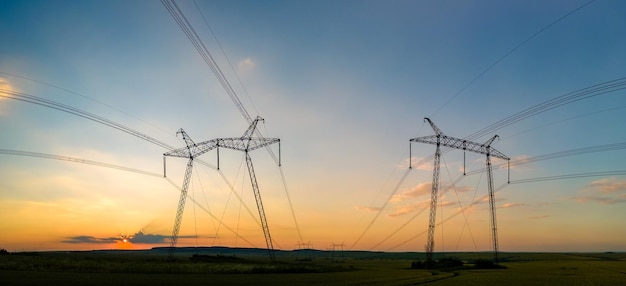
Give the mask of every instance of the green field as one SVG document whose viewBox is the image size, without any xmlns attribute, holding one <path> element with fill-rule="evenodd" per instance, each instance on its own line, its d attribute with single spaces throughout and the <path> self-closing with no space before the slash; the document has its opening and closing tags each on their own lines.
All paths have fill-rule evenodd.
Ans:
<svg viewBox="0 0 626 286">
<path fill-rule="evenodd" d="M 341 254 L 324 252 L 308 254 L 312 259 L 305 261 L 296 260 L 303 257 L 291 253 L 277 254 L 277 263 L 269 263 L 266 258 L 258 253 L 242 253 L 235 255 L 202 255 L 193 260 L 191 253 L 178 253 L 175 261 L 167 261 L 165 254 L 146 251 L 101 251 L 97 252 L 64 252 L 14 253 L 0 256 L 0 285 L 161 285 L 186 284 L 239 285 L 469 285 L 626 285 L 626 253 L 503 253 L 501 257 L 507 262 L 500 263 L 507 269 L 471 269 L 472 264 L 466 264 L 463 268 L 434 270 L 410 269 L 412 258 L 420 258 L 422 254 L 407 253 L 346 252 Z M 488 253 L 445 253 L 444 257 L 452 257 L 467 263 L 479 258 L 489 258 Z"/>
</svg>

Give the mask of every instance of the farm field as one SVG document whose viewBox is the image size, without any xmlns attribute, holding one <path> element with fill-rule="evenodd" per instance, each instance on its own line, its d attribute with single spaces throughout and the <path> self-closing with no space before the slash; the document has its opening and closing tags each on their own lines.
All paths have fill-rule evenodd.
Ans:
<svg viewBox="0 0 626 286">
<path fill-rule="evenodd" d="M 293 253 L 286 252 L 279 255 L 277 264 L 269 264 L 265 258 L 257 253 L 244 253 L 234 256 L 205 255 L 203 260 L 192 259 L 192 254 L 179 254 L 174 262 L 168 261 L 162 253 L 128 251 L 124 252 L 67 252 L 17 253 L 0 256 L 0 285 L 109 285 L 113 284 L 130 285 L 214 284 L 219 285 L 418 285 L 422 284 L 435 285 L 620 285 L 626 281 L 626 253 L 503 253 L 502 257 L 508 261 L 501 263 L 507 269 L 471 269 L 469 263 L 462 269 L 410 269 L 412 257 L 420 258 L 421 254 L 407 253 L 346 252 L 343 257 L 331 256 L 325 252 L 314 252 L 310 261 L 298 261 Z M 487 253 L 446 253 L 444 257 L 452 257 L 464 261 L 489 257 Z"/>
</svg>

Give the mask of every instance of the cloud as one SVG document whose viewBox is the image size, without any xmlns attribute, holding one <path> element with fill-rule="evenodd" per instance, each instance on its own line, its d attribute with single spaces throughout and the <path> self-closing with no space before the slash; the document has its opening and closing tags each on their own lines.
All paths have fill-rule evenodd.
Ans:
<svg viewBox="0 0 626 286">
<path fill-rule="evenodd" d="M 114 237 L 108 237 L 100 238 L 92 236 L 84 235 L 69 237 L 62 241 L 62 243 L 77 244 L 107 244 L 119 242 L 123 241 L 125 239 L 132 243 L 151 244 L 161 244 L 166 243 L 170 241 L 170 235 L 150 234 L 145 234 L 141 231 L 140 231 L 132 235 L 122 235 Z M 194 236 L 179 236 L 179 238 L 196 238 L 195 234 Z"/>
<path fill-rule="evenodd" d="M 490 203 L 489 202 L 489 196 L 484 196 L 473 202 L 473 205 L 477 205 Z M 496 202 L 506 200 L 503 198 L 497 198 L 496 196 L 495 200 Z"/>
<path fill-rule="evenodd" d="M 469 186 L 457 186 L 456 185 L 455 190 L 457 193 L 462 193 L 467 192 L 473 190 L 473 188 Z M 452 188 L 452 186 L 446 186 L 446 188 Z"/>
<path fill-rule="evenodd" d="M 507 203 L 503 204 L 500 208 L 510 208 L 517 207 L 528 206 L 527 204 L 523 203 Z"/>
<path fill-rule="evenodd" d="M 382 208 L 381 207 L 377 207 L 361 206 L 357 206 L 354 208 L 360 211 L 366 211 L 373 212 L 382 210 Z"/>
<path fill-rule="evenodd" d="M 611 205 L 621 203 L 626 203 L 626 180 L 618 180 L 613 177 L 596 180 L 590 183 L 581 191 L 582 195 L 569 198 L 579 203 L 598 203 L 606 205 Z"/>
<path fill-rule="evenodd" d="M 0 95 L 5 96 L 10 96 L 12 92 L 16 91 L 15 90 L 15 89 L 10 83 L 7 79 L 0 77 Z M 7 113 L 2 105 L 2 101 L 6 98 L 0 96 L 0 117 L 4 117 Z"/>
<path fill-rule="evenodd" d="M 139 231 L 131 237 L 130 236 L 129 241 L 133 243 L 154 244 L 161 244 L 166 242 L 166 240 L 169 241 L 170 236 L 166 236 L 158 234 L 145 234 L 141 231 Z"/>
<path fill-rule="evenodd" d="M 387 216 L 392 217 L 396 217 L 405 215 L 414 212 L 419 211 L 423 211 L 429 209 L 430 205 L 430 199 L 423 201 L 412 204 L 406 205 L 398 206 Z M 441 197 L 437 204 L 437 208 L 450 206 L 456 204 L 456 202 L 450 201 L 445 201 L 445 197 Z"/>
<path fill-rule="evenodd" d="M 588 186 L 599 191 L 600 193 L 607 194 L 624 191 L 626 191 L 626 180 L 618 180 L 613 177 L 609 178 L 605 178 L 591 182 Z"/>
<path fill-rule="evenodd" d="M 542 219 L 550 217 L 550 215 L 539 215 L 537 216 L 532 216 L 528 218 L 531 219 L 536 219 L 534 220 Z"/>
<path fill-rule="evenodd" d="M 239 72 L 244 73 L 251 72 L 256 67 L 256 63 L 250 58 L 248 58 L 241 60 L 238 64 L 238 66 Z"/>
<path fill-rule="evenodd" d="M 434 167 L 433 162 L 433 157 L 417 157 L 413 156 L 405 159 L 396 165 L 397 170 L 398 169 L 406 169 L 409 165 L 414 169 L 426 171 L 432 171 Z M 440 167 L 443 167 L 443 163 L 442 166 Z"/>
<path fill-rule="evenodd" d="M 105 244 L 111 243 L 115 243 L 113 242 L 119 241 L 119 237 L 99 238 L 98 238 L 91 236 L 75 236 L 73 237 L 67 237 L 68 240 L 63 240 L 62 243 L 76 244 L 80 244 L 85 243 L 92 244 L 107 243 Z"/>
<path fill-rule="evenodd" d="M 602 204 L 606 205 L 610 205 L 620 203 L 626 203 L 626 197 L 622 196 L 618 196 L 617 198 L 613 198 L 604 196 L 578 196 L 576 197 L 571 197 L 579 203 L 586 203 L 593 202 Z"/>
<path fill-rule="evenodd" d="M 432 183 L 420 183 L 412 188 L 399 194 L 393 196 L 391 200 L 391 202 L 400 202 L 407 199 L 415 198 L 430 194 L 432 189 Z"/>
<path fill-rule="evenodd" d="M 389 217 L 396 217 L 401 216 L 417 211 L 417 210 L 427 208 L 429 204 L 430 200 L 426 201 L 424 201 L 412 204 L 401 206 L 396 207 L 392 213 L 388 214 Z"/>
<path fill-rule="evenodd" d="M 15 91 L 15 90 L 8 80 L 2 77 L 0 77 L 0 90 L 5 91 Z"/>
<path fill-rule="evenodd" d="M 390 202 L 394 203 L 398 203 L 405 200 L 430 195 L 432 191 L 432 183 L 420 183 L 412 188 L 399 194 L 393 196 Z M 458 193 L 469 192 L 472 188 L 468 186 L 455 186 L 454 185 L 454 190 Z M 439 191 L 440 196 L 444 192 L 446 192 L 453 189 L 453 185 L 441 185 Z"/>
<path fill-rule="evenodd" d="M 458 203 L 454 201 L 443 201 L 443 197 L 441 202 L 438 202 L 438 207 L 445 207 L 453 205 L 455 205 Z"/>
</svg>

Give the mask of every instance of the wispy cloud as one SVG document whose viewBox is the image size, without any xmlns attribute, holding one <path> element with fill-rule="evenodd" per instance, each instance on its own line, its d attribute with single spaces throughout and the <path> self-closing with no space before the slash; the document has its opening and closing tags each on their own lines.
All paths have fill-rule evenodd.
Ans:
<svg viewBox="0 0 626 286">
<path fill-rule="evenodd" d="M 390 214 L 387 215 L 390 217 L 396 217 L 401 216 L 422 210 L 428 209 L 430 205 L 430 199 L 422 201 L 416 203 L 398 206 L 396 206 Z M 444 196 L 438 202 L 437 207 L 445 207 L 449 206 L 457 204 L 453 201 L 446 201 Z"/>
<path fill-rule="evenodd" d="M 171 236 L 167 235 L 155 234 L 145 234 L 141 231 L 139 231 L 132 236 L 128 238 L 130 242 L 134 243 L 153 244 L 162 244 L 170 241 Z M 194 236 L 179 236 L 179 238 L 196 238 L 195 234 Z"/>
<path fill-rule="evenodd" d="M 432 189 L 432 183 L 420 183 L 410 189 L 393 196 L 391 200 L 391 202 L 397 203 L 405 200 L 419 197 L 430 194 Z"/>
<path fill-rule="evenodd" d="M 523 207 L 528 206 L 528 204 L 522 203 L 503 203 L 500 208 L 506 208 Z"/>
<path fill-rule="evenodd" d="M 84 243 L 91 244 L 101 244 L 99 243 L 106 244 L 113 243 L 118 241 L 121 239 L 118 237 L 98 238 L 91 236 L 75 236 L 71 237 L 67 237 L 66 240 L 61 241 L 64 243 L 75 244 L 80 244 Z"/>
<path fill-rule="evenodd" d="M 7 79 L 0 77 L 0 94 L 4 96 L 9 95 L 10 97 L 10 92 L 16 91 L 15 90 L 15 89 L 10 83 Z M 4 117 L 7 113 L 4 106 L 3 102 L 5 98 L 4 97 L 0 97 L 0 117 Z"/>
<path fill-rule="evenodd" d="M 550 215 L 538 215 L 536 216 L 532 216 L 528 218 L 531 219 L 535 219 L 533 220 L 544 219 L 550 217 Z"/>
<path fill-rule="evenodd" d="M 13 91 L 15 90 L 8 80 L 6 78 L 0 77 L 0 89 L 4 91 Z"/>
<path fill-rule="evenodd" d="M 571 197 L 571 199 L 579 203 L 598 203 L 606 205 L 611 205 L 621 203 L 626 203 L 626 180 L 618 180 L 613 177 L 596 180 L 589 183 L 581 192 L 580 196 Z"/>
<path fill-rule="evenodd" d="M 455 186 L 454 189 L 456 192 L 461 193 L 467 192 L 473 190 L 473 188 L 469 186 Z M 444 188 L 452 188 L 452 186 L 447 186 Z"/>
<path fill-rule="evenodd" d="M 410 199 L 412 199 L 424 196 L 430 196 L 432 189 L 432 183 L 420 183 L 409 189 L 398 194 L 393 196 L 390 202 L 394 203 L 398 203 Z M 462 186 L 442 185 L 439 190 L 439 195 L 450 190 L 454 189 L 458 193 L 469 192 L 472 188 L 468 186 Z"/>
<path fill-rule="evenodd" d="M 238 68 L 240 73 L 247 73 L 253 71 L 256 66 L 256 62 L 254 61 L 250 58 L 248 58 L 241 60 L 238 64 Z"/>
<path fill-rule="evenodd" d="M 397 169 L 404 169 L 408 167 L 409 165 L 414 169 L 418 170 L 431 171 L 433 170 L 433 161 L 432 157 L 430 158 L 418 157 L 412 156 L 411 158 L 407 158 L 397 165 L 396 166 Z"/>
<path fill-rule="evenodd" d="M 599 196 L 576 196 L 578 197 L 571 197 L 579 203 L 588 203 L 593 202 L 602 204 L 609 205 L 620 203 L 626 203 L 626 197 L 622 196 L 615 197 Z"/>
<path fill-rule="evenodd" d="M 101 238 L 92 236 L 84 235 L 68 237 L 61 243 L 76 244 L 108 244 L 112 243 L 121 242 L 125 240 L 132 243 L 151 244 L 161 244 L 169 242 L 170 238 L 170 235 L 152 234 L 145 234 L 141 231 L 140 231 L 132 235 L 122 235 L 114 237 L 103 237 Z M 179 236 L 179 238 L 196 238 L 196 236 Z"/>
<path fill-rule="evenodd" d="M 366 211 L 373 212 L 382 210 L 382 208 L 380 207 L 361 206 L 360 206 L 357 206 L 354 208 L 360 211 Z"/>
<path fill-rule="evenodd" d="M 591 182 L 588 186 L 597 190 L 601 193 L 607 194 L 626 191 L 626 180 L 618 180 L 613 177 L 609 178 L 605 178 Z"/>
<path fill-rule="evenodd" d="M 427 207 L 428 207 L 429 203 L 429 201 L 424 201 L 416 203 L 397 207 L 389 214 L 387 215 L 390 217 L 396 217 L 405 215 Z"/>
</svg>

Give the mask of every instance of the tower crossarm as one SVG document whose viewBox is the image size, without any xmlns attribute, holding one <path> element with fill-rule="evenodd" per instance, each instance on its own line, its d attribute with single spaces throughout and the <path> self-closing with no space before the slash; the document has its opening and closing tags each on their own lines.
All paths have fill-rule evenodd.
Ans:
<svg viewBox="0 0 626 286">
<path fill-rule="evenodd" d="M 165 156 L 176 157 L 187 158 L 194 157 L 194 158 L 207 152 L 218 147 L 216 138 L 211 140 L 205 141 L 196 144 L 196 143 L 187 147 L 187 146 L 170 151 L 163 154 Z"/>
<path fill-rule="evenodd" d="M 229 149 L 241 151 L 250 151 L 254 150 L 276 143 L 280 142 L 280 138 L 267 138 L 250 137 L 246 138 L 222 138 L 216 139 L 216 146 Z"/>
<path fill-rule="evenodd" d="M 429 135 L 431 136 L 426 136 L 410 139 L 410 142 L 416 142 L 430 144 L 435 145 L 439 144 L 443 146 L 451 148 L 464 150 L 476 153 L 488 155 L 505 160 L 509 160 L 509 157 L 487 144 L 483 144 L 452 137 L 445 135 Z"/>
</svg>

